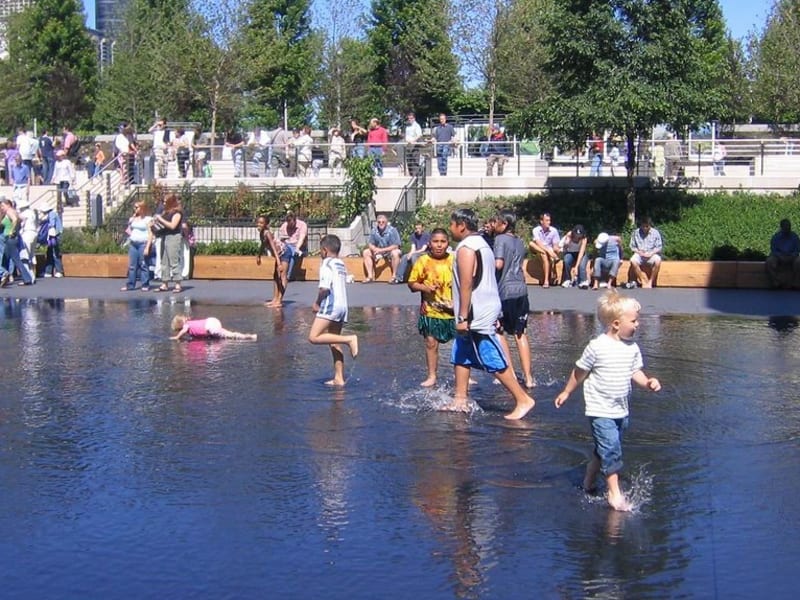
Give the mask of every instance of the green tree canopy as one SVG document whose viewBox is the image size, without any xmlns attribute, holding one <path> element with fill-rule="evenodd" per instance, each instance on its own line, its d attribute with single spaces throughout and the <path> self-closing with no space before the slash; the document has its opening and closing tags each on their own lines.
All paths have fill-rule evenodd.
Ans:
<svg viewBox="0 0 800 600">
<path fill-rule="evenodd" d="M 376 61 L 371 48 L 365 41 L 345 38 L 339 41 L 339 50 L 328 55 L 329 59 L 321 81 L 319 119 L 321 125 L 328 127 L 335 125 L 346 126 L 348 120 L 354 117 L 365 123 L 369 118 L 376 117 L 380 119 L 384 116 L 385 110 L 380 100 L 380 89 L 375 85 L 373 77 Z"/>
<path fill-rule="evenodd" d="M 63 126 L 83 125 L 93 108 L 97 86 L 97 50 L 84 28 L 84 16 L 78 0 L 38 0 L 35 4 L 10 18 L 7 33 L 9 45 L 9 58 L 0 65 L 0 73 L 4 86 L 0 99 L 0 112 L 7 127 L 29 123 L 36 117 L 45 126 L 53 129 Z"/>
<path fill-rule="evenodd" d="M 758 117 L 769 122 L 775 124 L 800 122 L 800 47 L 800 0 L 777 0 L 756 49 L 756 70 L 754 90 L 755 103 Z"/>
<path fill-rule="evenodd" d="M 297 124 L 309 121 L 312 114 L 312 101 L 316 94 L 320 73 L 322 50 L 322 37 L 311 30 L 308 0 L 251 0 L 247 8 L 247 17 L 239 49 L 244 65 L 244 87 L 247 98 L 246 110 L 249 116 L 265 125 L 273 125 L 283 121 L 285 107 L 291 124 Z"/>
<path fill-rule="evenodd" d="M 198 60 L 207 60 L 207 46 L 204 42 L 202 23 L 197 14 L 190 10 L 187 0 L 132 0 L 125 15 L 124 24 L 116 39 L 114 62 L 104 73 L 95 113 L 96 125 L 106 130 L 114 128 L 120 121 L 127 120 L 140 130 L 151 124 L 156 114 L 177 120 L 187 119 L 198 114 L 198 109 L 204 106 L 198 99 L 198 89 L 202 84 L 202 74 L 195 66 Z"/>
<path fill-rule="evenodd" d="M 412 109 L 424 117 L 449 109 L 450 100 L 461 90 L 457 63 L 448 34 L 448 2 L 444 0 L 374 0 L 372 7 L 371 24 L 367 36 L 376 60 L 375 82 L 383 91 L 383 102 L 388 111 L 397 115 Z"/>
<path fill-rule="evenodd" d="M 550 89 L 549 76 L 544 67 L 547 56 L 546 50 L 542 42 L 544 35 L 544 15 L 551 0 L 513 0 L 505 13 L 501 14 L 495 27 L 504 33 L 498 37 L 496 53 L 497 74 L 496 79 L 498 106 L 499 110 L 512 111 L 524 109 L 547 95 Z"/>
<path fill-rule="evenodd" d="M 510 124 L 517 133 L 564 145 L 581 146 L 590 134 L 608 129 L 627 137 L 628 213 L 631 220 L 635 219 L 635 191 L 633 177 L 636 164 L 636 139 L 660 123 L 680 130 L 720 117 L 725 111 L 725 94 L 721 84 L 726 51 L 725 27 L 717 0 L 680 0 L 669 2 L 653 0 L 554 0 L 546 13 L 544 43 L 547 50 L 546 68 L 552 87 L 547 96 L 528 109 L 516 112 Z"/>
</svg>

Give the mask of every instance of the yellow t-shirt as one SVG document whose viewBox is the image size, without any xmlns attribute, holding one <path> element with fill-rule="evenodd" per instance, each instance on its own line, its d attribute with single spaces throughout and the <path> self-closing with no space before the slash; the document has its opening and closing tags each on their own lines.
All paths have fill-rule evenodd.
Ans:
<svg viewBox="0 0 800 600">
<path fill-rule="evenodd" d="M 434 258 L 429 254 L 423 255 L 416 261 L 407 281 L 437 287 L 433 293 L 422 292 L 420 312 L 423 316 L 442 319 L 450 319 L 454 318 L 452 311 L 453 255 L 448 253 L 445 258 L 439 259 Z M 449 311 L 444 307 L 450 307 Z"/>
</svg>

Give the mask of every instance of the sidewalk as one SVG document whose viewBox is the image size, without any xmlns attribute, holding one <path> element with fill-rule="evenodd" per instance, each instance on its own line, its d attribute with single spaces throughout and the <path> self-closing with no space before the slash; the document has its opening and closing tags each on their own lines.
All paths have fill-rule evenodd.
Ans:
<svg viewBox="0 0 800 600">
<path fill-rule="evenodd" d="M 20 287 L 14 284 L 0 290 L 0 299 L 84 299 L 114 301 L 167 298 L 204 304 L 249 305 L 260 305 L 272 296 L 272 281 L 235 281 L 187 280 L 180 294 L 135 291 L 131 292 L 118 291 L 124 284 L 124 279 L 88 278 L 65 278 L 39 279 L 36 285 Z M 656 289 L 623 290 L 623 293 L 638 298 L 645 314 L 733 315 L 762 317 L 775 316 L 800 316 L 800 291 L 786 291 L 681 288 L 660 288 Z M 532 312 L 553 311 L 568 311 L 594 313 L 597 299 L 600 293 L 587 290 L 555 288 L 543 289 L 536 286 L 528 286 Z M 365 284 L 355 283 L 348 285 L 348 298 L 351 307 L 376 306 L 416 306 L 419 302 L 419 294 L 410 292 L 406 286 L 381 283 Z M 317 282 L 291 282 L 285 300 L 286 305 L 310 306 L 316 298 Z"/>
</svg>

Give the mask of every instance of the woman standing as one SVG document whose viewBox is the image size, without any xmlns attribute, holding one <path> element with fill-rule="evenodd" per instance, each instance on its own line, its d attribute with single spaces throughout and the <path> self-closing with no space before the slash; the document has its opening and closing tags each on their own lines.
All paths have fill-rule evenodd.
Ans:
<svg viewBox="0 0 800 600">
<path fill-rule="evenodd" d="M 71 162 L 67 159 L 66 154 L 63 150 L 59 150 L 56 154 L 56 161 L 53 172 L 53 179 L 57 184 L 57 194 L 61 201 L 62 205 L 70 205 L 69 192 L 70 187 L 75 187 L 76 183 L 76 175 L 74 167 Z"/>
<path fill-rule="evenodd" d="M 358 158 L 364 158 L 366 154 L 365 142 L 366 142 L 368 132 L 362 127 L 360 125 L 357 119 L 351 119 L 350 124 L 351 127 L 350 140 L 353 145 L 351 152 L 351 155 Z"/>
<path fill-rule="evenodd" d="M 177 293 L 182 291 L 181 283 L 183 266 L 182 261 L 183 256 L 182 249 L 182 229 L 183 215 L 179 200 L 176 194 L 169 194 L 165 199 L 163 213 L 155 215 L 153 219 L 153 228 L 161 249 L 161 277 L 162 285 L 155 290 L 161 292 L 169 290 L 169 281 L 175 281 L 173 291 Z"/>
<path fill-rule="evenodd" d="M 129 220 L 127 229 L 129 246 L 128 251 L 129 261 L 127 283 L 120 291 L 130 291 L 135 289 L 137 275 L 141 282 L 141 291 L 149 291 L 150 272 L 147 262 L 152 247 L 153 237 L 151 227 L 152 217 L 148 215 L 147 207 L 144 202 L 140 201 L 134 204 L 134 212 Z"/>
</svg>

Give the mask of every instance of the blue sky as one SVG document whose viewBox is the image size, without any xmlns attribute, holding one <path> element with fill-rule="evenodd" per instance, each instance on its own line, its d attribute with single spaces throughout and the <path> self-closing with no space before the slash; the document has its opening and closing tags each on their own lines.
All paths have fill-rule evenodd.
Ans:
<svg viewBox="0 0 800 600">
<path fill-rule="evenodd" d="M 759 30 L 764 26 L 766 19 L 774 0 L 719 0 L 724 15 L 730 31 L 735 38 L 742 38 L 753 29 Z M 87 25 L 94 26 L 94 0 L 83 0 L 85 9 L 87 13 Z"/>
<path fill-rule="evenodd" d="M 773 0 L 720 0 L 719 2 L 729 29 L 734 38 L 742 38 L 749 32 L 754 29 L 760 31 L 765 24 L 768 15 L 773 4 Z"/>
</svg>

